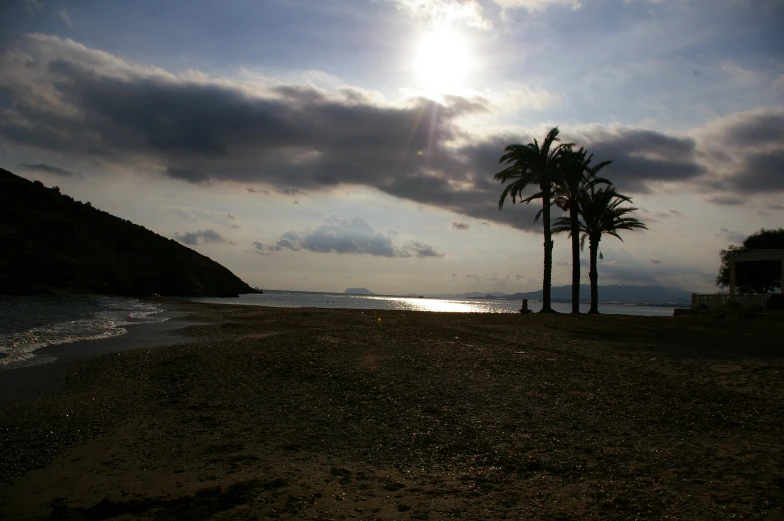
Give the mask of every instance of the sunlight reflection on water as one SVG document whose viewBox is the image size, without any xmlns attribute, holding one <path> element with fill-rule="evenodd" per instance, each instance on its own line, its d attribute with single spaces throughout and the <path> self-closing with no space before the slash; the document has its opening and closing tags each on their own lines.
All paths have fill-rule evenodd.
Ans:
<svg viewBox="0 0 784 521">
<path fill-rule="evenodd" d="M 517 310 L 503 309 L 510 307 L 488 302 L 472 302 L 440 299 L 418 298 L 371 297 L 367 299 L 385 300 L 387 304 L 391 304 L 393 309 L 420 311 L 451 312 L 478 312 L 482 313 L 495 312 L 512 312 Z"/>
</svg>

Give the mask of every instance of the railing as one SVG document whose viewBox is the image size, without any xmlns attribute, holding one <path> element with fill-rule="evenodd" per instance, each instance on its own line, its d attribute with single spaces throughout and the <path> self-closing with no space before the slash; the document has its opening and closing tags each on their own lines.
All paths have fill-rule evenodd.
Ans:
<svg viewBox="0 0 784 521">
<path fill-rule="evenodd" d="M 731 301 L 743 306 L 760 306 L 765 307 L 768 300 L 772 294 L 737 295 L 731 296 L 727 294 L 701 294 L 693 293 L 691 301 L 691 309 L 697 309 L 704 306 L 710 309 L 716 308 L 728 305 Z"/>
</svg>

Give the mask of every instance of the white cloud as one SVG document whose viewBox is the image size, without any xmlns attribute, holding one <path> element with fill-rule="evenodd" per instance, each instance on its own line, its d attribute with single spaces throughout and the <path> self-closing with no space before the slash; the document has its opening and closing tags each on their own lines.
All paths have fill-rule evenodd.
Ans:
<svg viewBox="0 0 784 521">
<path fill-rule="evenodd" d="M 494 0 L 502 9 L 525 9 L 529 11 L 538 11 L 553 5 L 561 5 L 570 7 L 575 10 L 581 8 L 583 4 L 580 0 Z"/>
<path fill-rule="evenodd" d="M 384 257 L 443 257 L 444 255 L 427 243 L 417 240 L 410 240 L 398 248 L 393 242 L 391 234 L 377 231 L 365 218 L 358 216 L 346 218 L 331 214 L 327 219 L 327 223 L 315 228 L 303 232 L 289 231 L 282 234 L 274 246 L 266 246 L 261 243 L 255 243 L 257 253 L 266 254 L 284 249 L 295 251 L 305 250 L 318 253 L 363 254 Z"/>
<path fill-rule="evenodd" d="M 482 7 L 477 0 L 394 0 L 398 10 L 423 23 L 438 26 L 448 26 L 454 24 L 460 24 L 485 30 L 493 28 L 493 23 L 482 15 Z"/>
</svg>

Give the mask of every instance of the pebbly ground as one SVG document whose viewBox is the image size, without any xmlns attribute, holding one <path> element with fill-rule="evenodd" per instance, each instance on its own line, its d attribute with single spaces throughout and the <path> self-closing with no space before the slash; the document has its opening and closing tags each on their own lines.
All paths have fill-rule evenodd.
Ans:
<svg viewBox="0 0 784 521">
<path fill-rule="evenodd" d="M 186 329 L 193 343 L 128 351 L 55 365 L 52 390 L 42 397 L 0 407 L 0 519 L 48 519 L 53 510 L 90 519 L 555 519 L 784 519 L 784 386 L 784 316 L 665 317 L 463 314 L 413 312 L 261 308 L 188 304 L 193 319 L 212 323 Z"/>
</svg>

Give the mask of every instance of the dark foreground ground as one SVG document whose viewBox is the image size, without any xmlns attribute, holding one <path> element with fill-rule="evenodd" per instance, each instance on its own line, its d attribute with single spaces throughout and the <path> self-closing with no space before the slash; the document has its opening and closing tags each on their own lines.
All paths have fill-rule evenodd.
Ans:
<svg viewBox="0 0 784 521">
<path fill-rule="evenodd" d="M 46 395 L 0 408 L 0 518 L 44 520 L 55 510 L 79 519 L 219 520 L 284 519 L 706 519 L 784 519 L 784 316 L 675 317 L 501 315 L 342 310 L 309 310 L 193 305 L 194 318 L 214 323 L 187 329 L 195 343 L 135 350 L 59 364 L 52 373 L 57 382 Z"/>
</svg>

